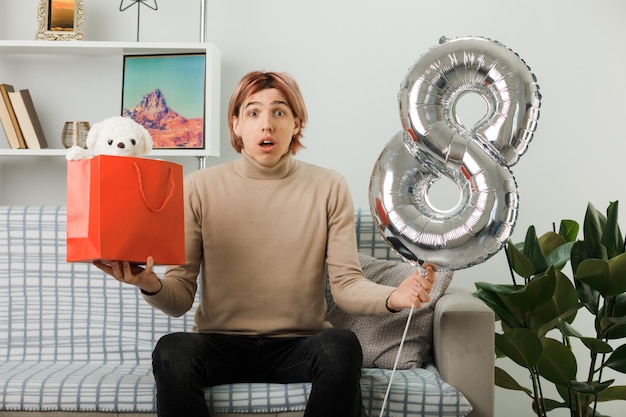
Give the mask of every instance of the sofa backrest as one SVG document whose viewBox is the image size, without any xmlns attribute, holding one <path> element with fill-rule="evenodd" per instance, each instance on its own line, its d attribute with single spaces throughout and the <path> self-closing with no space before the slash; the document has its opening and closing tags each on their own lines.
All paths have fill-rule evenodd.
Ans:
<svg viewBox="0 0 626 417">
<path fill-rule="evenodd" d="M 177 331 L 188 331 L 192 328 L 194 308 L 180 318 L 170 317 L 148 305 L 134 287 L 119 283 L 89 263 L 66 263 L 66 211 L 64 206 L 0 206 L 0 330 L 0 361 L 6 360 L 9 355 L 14 358 L 37 355 L 43 360 L 62 360 L 64 355 L 76 361 L 98 359 L 120 361 L 125 359 L 150 358 L 153 346 L 162 335 Z M 380 236 L 374 226 L 369 211 L 356 210 L 357 245 L 362 253 L 382 259 L 399 259 Z M 164 267 L 157 267 L 157 273 L 162 274 Z"/>
<path fill-rule="evenodd" d="M 358 251 L 364 254 L 378 259 L 393 260 L 401 260 L 401 258 L 384 240 L 376 228 L 369 209 L 357 208 L 355 211 L 355 223 Z"/>
<path fill-rule="evenodd" d="M 99 359 L 122 362 L 126 359 L 149 359 L 156 342 L 163 334 L 192 329 L 193 312 L 179 318 L 172 318 L 153 308 L 144 301 L 136 288 L 119 283 L 89 263 L 65 263 L 66 231 L 66 213 L 64 207 L 31 207 L 1 206 L 0 214 L 0 363 L 9 357 L 16 359 L 38 355 L 43 360 L 56 360 L 71 359 L 75 361 Z"/>
</svg>

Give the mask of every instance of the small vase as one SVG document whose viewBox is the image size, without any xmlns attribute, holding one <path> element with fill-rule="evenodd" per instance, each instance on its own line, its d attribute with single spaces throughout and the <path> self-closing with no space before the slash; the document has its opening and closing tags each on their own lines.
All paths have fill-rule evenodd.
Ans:
<svg viewBox="0 0 626 417">
<path fill-rule="evenodd" d="M 62 143 L 65 148 L 69 148 L 76 145 L 86 149 L 86 140 L 87 134 L 90 128 L 90 123 L 86 121 L 69 121 L 65 122 L 62 134 Z"/>
</svg>

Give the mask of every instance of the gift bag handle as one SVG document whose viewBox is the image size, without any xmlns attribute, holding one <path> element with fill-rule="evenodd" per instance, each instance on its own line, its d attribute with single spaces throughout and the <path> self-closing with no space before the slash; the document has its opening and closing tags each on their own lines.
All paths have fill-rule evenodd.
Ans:
<svg viewBox="0 0 626 417">
<path fill-rule="evenodd" d="M 172 167 L 168 167 L 170 188 L 168 193 L 166 197 L 161 206 L 157 208 L 153 208 L 147 200 L 144 190 L 142 177 L 139 165 L 135 161 L 133 164 L 137 173 L 138 182 L 142 198 L 144 202 L 148 209 L 154 212 L 159 212 L 163 210 L 167 204 L 174 194 L 175 184 L 173 176 Z"/>
</svg>

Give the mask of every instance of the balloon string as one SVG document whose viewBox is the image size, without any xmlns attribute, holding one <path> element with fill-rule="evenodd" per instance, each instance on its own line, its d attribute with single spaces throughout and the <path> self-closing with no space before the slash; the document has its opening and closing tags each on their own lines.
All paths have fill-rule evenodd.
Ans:
<svg viewBox="0 0 626 417">
<path fill-rule="evenodd" d="M 384 398 L 379 417 L 383 417 L 384 410 L 385 410 L 394 376 L 395 374 L 404 343 L 407 335 L 410 323 L 415 307 L 412 305 L 409 313 L 403 334 L 401 340 L 392 371 L 390 377 L 386 392 Z"/>
</svg>

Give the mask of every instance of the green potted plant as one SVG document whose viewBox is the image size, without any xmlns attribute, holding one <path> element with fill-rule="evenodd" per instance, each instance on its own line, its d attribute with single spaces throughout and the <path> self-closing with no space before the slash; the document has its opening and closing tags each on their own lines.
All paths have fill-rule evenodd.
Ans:
<svg viewBox="0 0 626 417">
<path fill-rule="evenodd" d="M 552 410 L 559 408 L 570 409 L 570 415 L 580 417 L 601 416 L 596 407 L 600 401 L 626 400 L 626 386 L 614 384 L 615 380 L 605 378 L 607 368 L 626 375 L 626 258 L 624 240 L 618 225 L 618 202 L 611 202 L 604 214 L 588 203 L 583 225 L 583 240 L 577 240 L 580 225 L 574 220 L 561 220 L 559 230 L 547 232 L 538 237 L 534 225 L 528 228 L 524 242 L 515 244 L 509 241 L 506 246 L 506 253 L 513 284 L 476 283 L 475 295 L 490 307 L 501 324 L 501 333 L 495 333 L 495 349 L 497 358 L 508 357 L 516 364 L 527 369 L 530 377 L 530 388 L 520 384 L 509 374 L 497 366 L 495 370 L 495 384 L 502 388 L 521 391 L 530 397 L 532 410 L 536 415 L 545 416 Z M 584 329 L 576 328 L 576 317 L 585 309 L 592 315 L 593 324 Z M 554 385 L 560 399 L 549 399 L 544 396 L 545 383 Z M 563 270 L 569 262 L 572 274 L 571 280 Z M 576 351 L 585 353 L 577 356 L 572 348 L 575 343 L 582 347 Z"/>
</svg>

